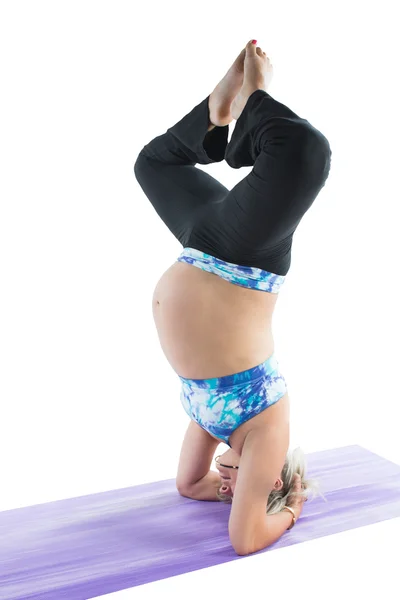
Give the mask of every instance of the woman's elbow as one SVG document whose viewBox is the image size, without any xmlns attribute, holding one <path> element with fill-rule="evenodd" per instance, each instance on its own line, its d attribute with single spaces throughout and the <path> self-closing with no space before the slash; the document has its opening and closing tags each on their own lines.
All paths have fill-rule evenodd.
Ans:
<svg viewBox="0 0 400 600">
<path fill-rule="evenodd" d="M 263 548 L 250 548 L 238 547 L 232 546 L 235 552 L 238 556 L 246 556 L 254 553 L 260 550 L 265 549 Z"/>
<path fill-rule="evenodd" d="M 231 544 L 235 552 L 239 556 L 246 556 L 268 548 L 273 542 L 270 541 L 256 544 L 256 543 L 246 545 L 242 544 L 234 543 L 233 544 L 231 540 Z"/>
<path fill-rule="evenodd" d="M 246 556 L 250 554 L 251 554 L 251 552 L 246 550 L 233 547 L 233 548 L 235 552 L 238 556 Z"/>
<path fill-rule="evenodd" d="M 262 548 L 256 549 L 253 547 L 249 546 L 234 544 L 231 542 L 232 547 L 235 552 L 238 556 L 246 556 L 252 554 L 257 551 L 261 549 Z"/>
</svg>

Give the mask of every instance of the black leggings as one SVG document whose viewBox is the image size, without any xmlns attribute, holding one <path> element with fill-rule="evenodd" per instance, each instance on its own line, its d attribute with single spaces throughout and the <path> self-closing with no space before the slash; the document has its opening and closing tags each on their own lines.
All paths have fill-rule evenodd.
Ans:
<svg viewBox="0 0 400 600">
<path fill-rule="evenodd" d="M 177 123 L 143 147 L 134 165 L 134 172 L 138 182 L 158 214 L 183 247 L 190 247 L 231 263 L 258 268 L 280 275 L 286 275 L 290 267 L 292 239 L 295 229 L 325 184 L 330 169 L 331 153 L 329 142 L 321 132 L 263 90 L 256 90 L 249 98 L 237 122 L 228 145 L 228 126 L 209 129 L 208 97 Z M 253 166 L 251 172 L 230 191 L 214 178 L 194 165 L 221 162 L 224 158 L 231 167 Z"/>
</svg>

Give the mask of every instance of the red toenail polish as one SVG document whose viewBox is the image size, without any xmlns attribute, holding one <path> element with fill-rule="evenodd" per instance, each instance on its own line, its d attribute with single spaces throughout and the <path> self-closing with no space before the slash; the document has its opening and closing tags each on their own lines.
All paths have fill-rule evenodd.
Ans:
<svg viewBox="0 0 400 600">
<path fill-rule="evenodd" d="M 257 44 L 257 40 L 252 40 L 252 44 Z"/>
</svg>

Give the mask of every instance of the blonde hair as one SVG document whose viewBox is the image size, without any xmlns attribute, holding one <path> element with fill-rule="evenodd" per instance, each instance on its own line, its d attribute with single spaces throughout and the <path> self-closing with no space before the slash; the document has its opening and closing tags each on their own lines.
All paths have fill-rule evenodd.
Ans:
<svg viewBox="0 0 400 600">
<path fill-rule="evenodd" d="M 266 513 L 271 515 L 279 512 L 283 510 L 284 506 L 290 504 L 294 486 L 294 476 L 297 472 L 301 478 L 302 490 L 301 495 L 308 499 L 311 495 L 313 500 L 318 495 L 327 501 L 320 491 L 319 482 L 315 479 L 306 478 L 306 459 L 303 451 L 299 446 L 296 449 L 288 451 L 281 474 L 281 478 L 283 482 L 282 490 L 272 490 L 267 500 Z M 220 493 L 217 488 L 216 496 L 219 500 L 226 503 L 232 503 L 232 497 Z"/>
</svg>

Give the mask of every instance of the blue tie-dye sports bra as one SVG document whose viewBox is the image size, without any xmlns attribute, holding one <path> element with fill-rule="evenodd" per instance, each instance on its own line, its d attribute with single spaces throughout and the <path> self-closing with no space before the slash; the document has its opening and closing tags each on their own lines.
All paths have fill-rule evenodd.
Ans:
<svg viewBox="0 0 400 600">
<path fill-rule="evenodd" d="M 230 282 L 245 287 L 273 293 L 278 293 L 285 280 L 285 276 L 276 274 L 254 267 L 242 266 L 227 262 L 193 248 L 185 248 L 176 261 L 185 262 L 206 271 L 213 273 Z"/>
</svg>

